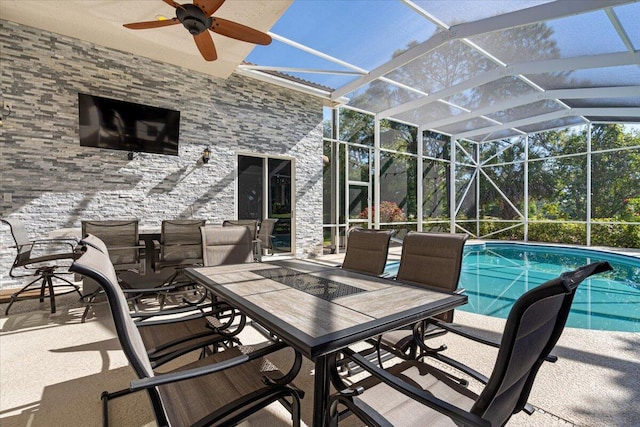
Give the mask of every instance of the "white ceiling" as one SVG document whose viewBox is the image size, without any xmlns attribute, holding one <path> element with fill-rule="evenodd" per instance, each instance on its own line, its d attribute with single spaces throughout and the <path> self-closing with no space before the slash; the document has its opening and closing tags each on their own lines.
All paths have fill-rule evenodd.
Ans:
<svg viewBox="0 0 640 427">
<path fill-rule="evenodd" d="M 262 47 L 228 38 L 211 32 L 219 58 L 212 62 L 205 61 L 201 56 L 190 33 L 181 25 L 142 30 L 130 30 L 123 27 L 125 23 L 156 20 L 159 15 L 169 18 L 175 17 L 175 9 L 161 0 L 74 0 L 38 0 L 0 0 L 0 18 L 6 20 L 56 33 L 183 67 L 221 78 L 227 78 L 254 48 Z M 213 16 L 234 21 L 267 33 L 294 0 L 227 0 Z"/>
</svg>

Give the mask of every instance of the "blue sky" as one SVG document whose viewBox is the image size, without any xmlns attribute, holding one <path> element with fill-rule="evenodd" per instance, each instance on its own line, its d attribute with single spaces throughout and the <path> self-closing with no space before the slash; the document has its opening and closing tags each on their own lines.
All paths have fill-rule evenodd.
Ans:
<svg viewBox="0 0 640 427">
<path fill-rule="evenodd" d="M 371 70 L 390 60 L 395 50 L 404 49 L 410 41 L 422 42 L 431 37 L 436 30 L 436 25 L 421 16 L 400 0 L 295 0 L 271 30 L 271 32 L 366 70 Z M 624 46 L 604 10 L 550 21 L 548 25 L 554 30 L 554 38 L 563 58 L 593 54 L 626 51 Z M 509 1 L 495 0 L 460 1 L 456 0 L 413 0 L 417 5 L 449 25 L 486 18 L 502 13 L 534 6 L 548 1 L 530 0 Z M 309 69 L 350 71 L 348 68 L 274 40 L 270 46 L 256 46 L 247 58 L 249 62 L 260 65 Z M 572 72 L 572 77 L 589 86 L 618 85 L 620 80 L 632 84 L 640 84 L 640 68 L 631 67 L 597 68 Z M 640 2 L 613 8 L 625 28 L 635 48 L 640 48 Z M 358 77 L 353 75 L 340 75 L 305 73 L 285 71 L 289 74 L 337 89 Z M 517 61 L 535 60 L 531 59 L 513 58 Z"/>
<path fill-rule="evenodd" d="M 405 48 L 410 41 L 422 42 L 430 37 L 436 29 L 435 25 L 399 0 L 295 0 L 270 31 L 366 70 L 370 70 L 388 61 L 396 50 Z M 552 27 L 563 57 L 625 50 L 604 11 L 566 18 L 548 22 Z M 493 0 L 461 1 L 453 0 L 415 0 L 416 4 L 448 24 L 486 18 L 500 13 L 534 6 L 548 1 L 530 0 L 511 1 Z M 247 58 L 249 62 L 260 65 L 282 66 L 299 68 L 350 71 L 344 67 L 274 40 L 270 46 L 256 46 Z M 640 48 L 640 25 L 636 25 L 640 15 L 640 3 L 613 8 L 626 27 L 636 49 Z M 341 87 L 356 77 L 352 76 L 290 72 L 295 76 L 336 88 Z M 595 29 L 598 37 L 584 37 Z"/>
</svg>

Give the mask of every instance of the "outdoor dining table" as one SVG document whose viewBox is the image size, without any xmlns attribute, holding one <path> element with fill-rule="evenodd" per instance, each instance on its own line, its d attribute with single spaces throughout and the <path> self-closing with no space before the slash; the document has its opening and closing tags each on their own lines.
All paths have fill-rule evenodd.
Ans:
<svg viewBox="0 0 640 427">
<path fill-rule="evenodd" d="M 309 261 L 292 259 L 260 263 L 250 263 L 185 269 L 187 275 L 210 290 L 212 294 L 242 311 L 254 321 L 313 361 L 315 365 L 313 408 L 313 427 L 322 427 L 329 396 L 329 356 L 341 349 L 387 331 L 414 324 L 419 321 L 467 303 L 467 296 L 402 284 L 395 281 L 350 271 Z"/>
</svg>

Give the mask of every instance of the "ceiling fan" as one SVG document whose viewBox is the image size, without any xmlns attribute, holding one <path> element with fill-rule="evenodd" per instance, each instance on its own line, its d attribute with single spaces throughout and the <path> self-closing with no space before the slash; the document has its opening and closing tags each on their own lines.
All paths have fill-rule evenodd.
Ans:
<svg viewBox="0 0 640 427">
<path fill-rule="evenodd" d="M 235 22 L 212 16 L 222 5 L 225 0 L 194 0 L 192 4 L 180 4 L 172 0 L 162 0 L 176 9 L 176 17 L 171 19 L 124 24 L 124 27 L 131 29 L 147 29 L 175 25 L 181 23 L 193 35 L 195 43 L 204 59 L 208 61 L 213 61 L 217 59 L 217 53 L 211 36 L 207 30 L 235 39 L 255 44 L 266 45 L 270 44 L 272 40 L 268 34 Z"/>
</svg>

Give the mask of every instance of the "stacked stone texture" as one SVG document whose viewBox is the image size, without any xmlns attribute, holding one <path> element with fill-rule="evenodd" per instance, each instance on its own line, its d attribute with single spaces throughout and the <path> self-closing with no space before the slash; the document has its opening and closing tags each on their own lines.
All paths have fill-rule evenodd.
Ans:
<svg viewBox="0 0 640 427">
<path fill-rule="evenodd" d="M 301 258 L 320 254 L 322 245 L 322 104 L 318 98 L 235 74 L 222 79 L 52 33 L 0 20 L 1 101 L 11 103 L 13 112 L 0 125 L 0 216 L 12 216 L 25 221 L 31 238 L 44 237 L 50 230 L 79 226 L 82 219 L 139 218 L 142 226 L 158 226 L 164 218 L 204 218 L 213 223 L 236 217 L 235 167 L 238 154 L 289 158 L 293 160 L 295 180 L 295 221 L 291 230 L 295 235 L 295 254 Z M 177 110 L 181 113 L 178 156 L 139 153 L 129 161 L 126 152 L 79 146 L 78 92 Z M 0 231 L 0 287 L 16 286 L 24 282 L 9 279 L 8 272 L 15 255 L 8 227 L 2 224 Z M 206 166 L 198 160 L 207 145 L 212 148 L 212 159 Z"/>
</svg>

